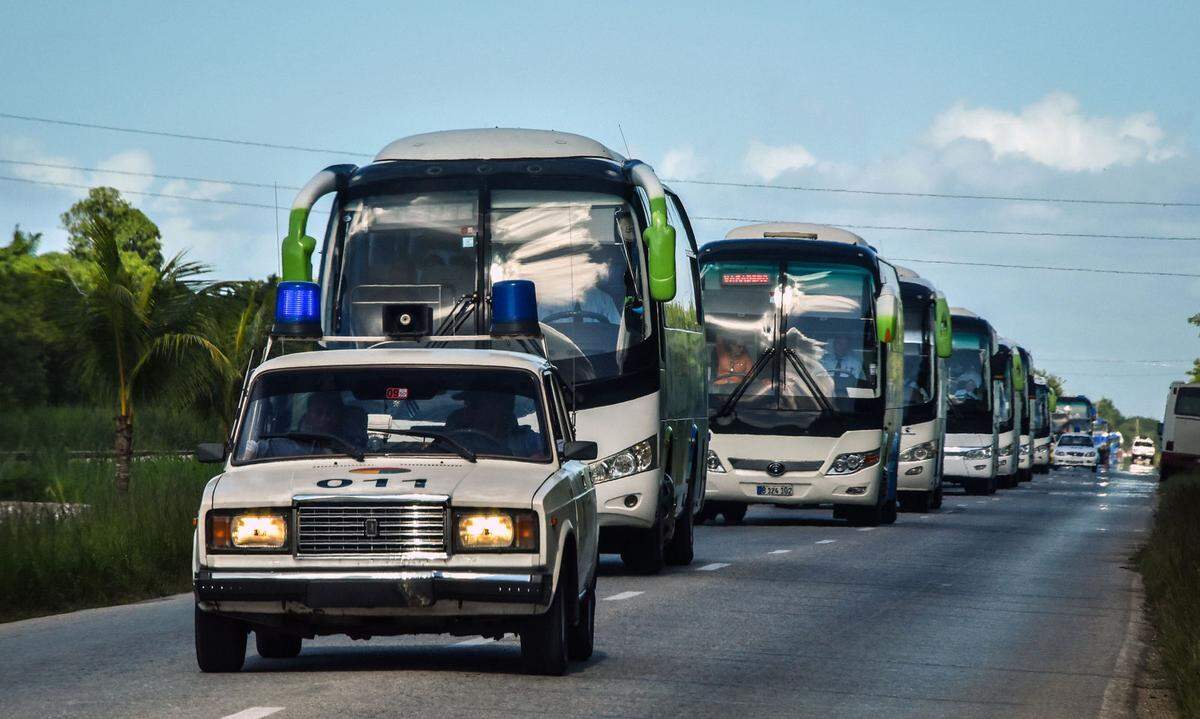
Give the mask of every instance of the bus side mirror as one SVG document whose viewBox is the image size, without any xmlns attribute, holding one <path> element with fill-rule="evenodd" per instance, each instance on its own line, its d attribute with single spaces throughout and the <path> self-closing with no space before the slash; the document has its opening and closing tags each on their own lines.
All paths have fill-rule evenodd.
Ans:
<svg viewBox="0 0 1200 719">
<path fill-rule="evenodd" d="M 877 339 L 882 344 L 889 344 L 894 341 L 898 333 L 898 304 L 896 296 L 889 292 L 885 291 L 876 299 L 876 321 Z"/>
<path fill-rule="evenodd" d="M 1023 366 L 1023 362 L 1019 353 L 1015 351 L 1012 353 L 1013 379 L 1014 390 L 1023 391 L 1025 387 L 1025 374 Z"/>
<path fill-rule="evenodd" d="M 660 219 L 659 214 L 652 210 L 652 224 L 643 231 L 643 238 L 649 251 L 649 282 L 650 296 L 654 301 L 667 302 L 673 299 L 676 293 L 675 260 L 675 231 L 665 220 L 665 202 Z"/>
<path fill-rule="evenodd" d="M 935 308 L 935 346 L 937 357 L 947 360 L 952 354 L 952 326 L 950 310 L 945 297 L 940 296 L 936 299 Z"/>
</svg>

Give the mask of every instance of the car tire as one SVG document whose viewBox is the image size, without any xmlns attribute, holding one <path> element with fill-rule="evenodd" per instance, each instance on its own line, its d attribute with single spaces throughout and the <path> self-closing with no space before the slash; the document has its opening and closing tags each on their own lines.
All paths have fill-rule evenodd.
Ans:
<svg viewBox="0 0 1200 719">
<path fill-rule="evenodd" d="M 271 659 L 288 659 L 296 657 L 301 653 L 302 645 L 302 638 L 298 635 L 287 634 L 268 630 L 255 630 L 255 642 L 256 650 L 260 657 Z"/>
<path fill-rule="evenodd" d="M 242 622 L 216 614 L 203 611 L 200 607 L 196 605 L 194 619 L 194 633 L 195 651 L 198 665 L 201 671 L 207 673 L 220 673 L 237 672 L 244 666 L 248 632 L 247 626 Z"/>
<path fill-rule="evenodd" d="M 620 553 L 621 559 L 627 568 L 637 573 L 649 575 L 659 573 L 665 565 L 664 519 L 660 514 L 652 527 L 646 530 L 635 531 L 626 542 Z"/>
<path fill-rule="evenodd" d="M 741 503 L 732 502 L 725 504 L 722 508 L 721 513 L 723 516 L 726 524 L 731 525 L 741 524 L 743 521 L 748 510 L 749 505 Z"/>
<path fill-rule="evenodd" d="M 559 585 L 546 612 L 530 620 L 519 633 L 522 658 L 526 673 L 554 676 L 561 676 L 566 673 L 568 661 L 568 620 L 563 595 L 562 576 Z"/>
<path fill-rule="evenodd" d="M 567 650 L 568 658 L 572 661 L 585 661 L 592 656 L 594 649 L 594 636 L 596 601 L 596 583 L 594 579 L 579 606 L 579 614 L 577 623 L 569 629 L 567 637 Z"/>
</svg>

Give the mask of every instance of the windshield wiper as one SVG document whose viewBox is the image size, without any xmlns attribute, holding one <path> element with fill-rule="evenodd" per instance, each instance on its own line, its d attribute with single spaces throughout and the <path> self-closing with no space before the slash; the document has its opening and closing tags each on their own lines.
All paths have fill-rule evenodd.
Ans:
<svg viewBox="0 0 1200 719">
<path fill-rule="evenodd" d="M 440 440 L 451 447 L 457 454 L 468 461 L 473 463 L 477 462 L 476 453 L 457 440 L 440 433 L 423 430 L 407 429 L 392 429 L 372 428 L 368 431 L 396 435 L 405 435 L 425 438 L 437 441 Z"/>
<path fill-rule="evenodd" d="M 343 453 L 361 462 L 364 460 L 364 451 L 345 439 L 332 434 L 302 431 L 289 431 L 291 432 L 273 433 L 261 435 L 257 439 L 288 439 L 315 442 L 323 442 L 330 445 L 334 445 L 341 449 Z"/>
<path fill-rule="evenodd" d="M 784 354 L 798 374 L 811 393 L 814 399 L 823 411 L 835 417 L 839 416 L 828 397 L 820 388 L 812 374 L 804 365 L 792 347 L 784 348 Z"/>
<path fill-rule="evenodd" d="M 473 313 L 476 307 L 476 293 L 472 292 L 463 295 L 458 299 L 449 312 L 434 332 L 432 336 L 450 335 L 456 333 L 459 329 Z M 430 342 L 431 348 L 444 346 L 444 343 Z"/>
<path fill-rule="evenodd" d="M 716 413 L 711 416 L 713 420 L 729 414 L 748 388 L 750 383 L 764 368 L 776 351 L 775 347 L 769 347 L 755 362 L 750 370 L 734 388 L 726 400 Z"/>
</svg>

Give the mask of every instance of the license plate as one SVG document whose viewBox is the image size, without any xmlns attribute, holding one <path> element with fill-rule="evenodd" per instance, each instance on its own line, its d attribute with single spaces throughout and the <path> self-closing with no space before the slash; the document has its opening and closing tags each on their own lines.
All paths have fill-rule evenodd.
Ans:
<svg viewBox="0 0 1200 719">
<path fill-rule="evenodd" d="M 757 485 L 757 496 L 782 496 L 786 497 L 793 496 L 794 490 L 793 485 Z"/>
</svg>

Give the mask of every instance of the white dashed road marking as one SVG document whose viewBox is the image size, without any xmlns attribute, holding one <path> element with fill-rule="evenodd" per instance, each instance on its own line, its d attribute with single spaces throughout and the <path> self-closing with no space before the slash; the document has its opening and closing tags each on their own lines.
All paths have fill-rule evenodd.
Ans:
<svg viewBox="0 0 1200 719">
<path fill-rule="evenodd" d="M 818 544 L 830 544 L 835 542 L 837 540 L 829 539 L 822 539 L 824 540 L 819 540 L 815 543 Z"/>
<path fill-rule="evenodd" d="M 486 637 L 476 637 L 453 643 L 456 646 L 475 646 L 489 644 L 493 643 L 496 640 Z"/>
<path fill-rule="evenodd" d="M 774 555 L 779 555 L 789 553 L 793 550 L 787 549 L 776 549 L 778 550 L 773 550 L 768 553 Z"/>
<path fill-rule="evenodd" d="M 283 710 L 283 707 L 252 707 L 233 714 L 229 715 L 221 719 L 260 719 Z"/>
<path fill-rule="evenodd" d="M 728 563 L 713 563 L 699 567 L 697 571 L 715 571 L 731 565 Z"/>
<path fill-rule="evenodd" d="M 626 591 L 604 598 L 605 601 L 620 601 L 630 599 L 645 593 L 642 591 Z"/>
<path fill-rule="evenodd" d="M 876 528 L 872 527 L 861 527 L 856 530 L 862 532 L 872 531 Z"/>
</svg>

